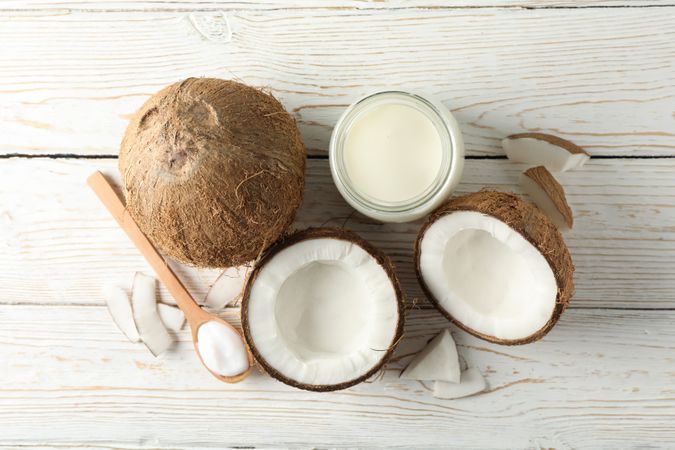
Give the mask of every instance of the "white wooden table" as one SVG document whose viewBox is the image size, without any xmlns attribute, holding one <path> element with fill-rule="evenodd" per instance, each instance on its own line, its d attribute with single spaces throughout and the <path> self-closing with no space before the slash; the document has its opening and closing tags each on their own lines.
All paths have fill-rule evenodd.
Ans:
<svg viewBox="0 0 675 450">
<path fill-rule="evenodd" d="M 334 0 L 301 2 L 173 0 L 7 0 L 0 2 L 0 376 L 0 448 L 287 447 L 447 447 L 610 448 L 675 445 L 675 0 L 476 0 L 389 2 Z M 551 132 L 583 145 L 594 157 L 582 170 L 561 176 L 576 216 L 576 227 L 567 237 L 577 268 L 575 298 L 558 326 L 542 342 L 520 347 L 496 347 L 454 330 L 462 355 L 488 377 L 489 393 L 455 402 L 435 399 L 424 384 L 399 381 L 396 370 L 409 359 L 403 357 L 376 380 L 342 392 L 322 394 L 297 391 L 258 373 L 233 387 L 218 383 L 198 365 L 186 330 L 175 349 L 155 360 L 141 345 L 129 343 L 110 320 L 98 289 L 107 280 L 150 269 L 84 185 L 85 177 L 96 168 L 115 174 L 117 147 L 129 116 L 148 96 L 165 85 L 190 75 L 235 78 L 270 89 L 297 118 L 309 153 L 306 198 L 296 226 L 341 225 L 351 211 L 336 192 L 329 177 L 326 150 L 331 128 L 343 108 L 362 94 L 393 87 L 429 93 L 442 98 L 461 123 L 469 153 L 461 193 L 489 186 L 517 191 L 516 179 L 523 167 L 503 159 L 499 139 L 524 130 Z M 346 224 L 393 256 L 410 300 L 420 300 L 407 315 L 406 336 L 397 354 L 404 357 L 448 323 L 424 301 L 411 267 L 411 251 L 418 224 L 380 225 L 355 215 Z M 201 299 L 218 272 L 178 268 L 197 297 Z M 237 323 L 239 310 L 231 308 L 222 315 Z"/>
</svg>

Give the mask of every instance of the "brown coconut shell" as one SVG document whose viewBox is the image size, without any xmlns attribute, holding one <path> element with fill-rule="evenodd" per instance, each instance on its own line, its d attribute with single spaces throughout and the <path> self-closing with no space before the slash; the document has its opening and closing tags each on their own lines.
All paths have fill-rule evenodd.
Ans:
<svg viewBox="0 0 675 450">
<path fill-rule="evenodd" d="M 574 292 L 573 277 L 574 267 L 570 254 L 561 234 L 555 225 L 537 207 L 514 194 L 485 190 L 452 199 L 433 212 L 424 223 L 417 236 L 414 253 L 416 273 L 421 286 L 427 297 L 442 314 L 460 328 L 475 336 L 490 342 L 505 345 L 517 345 L 530 343 L 539 340 L 551 330 L 567 307 Z M 521 339 L 505 340 L 481 333 L 458 321 L 443 308 L 426 284 L 420 270 L 420 256 L 421 241 L 429 227 L 439 218 L 457 211 L 475 211 L 491 216 L 505 223 L 520 234 L 542 254 L 553 271 L 558 287 L 555 307 L 549 321 L 541 328 L 531 335 Z"/>
<path fill-rule="evenodd" d="M 554 135 L 543 133 L 536 133 L 533 132 L 529 133 L 524 133 L 512 134 L 506 138 L 510 140 L 525 139 L 534 139 L 546 142 L 555 146 L 561 147 L 566 150 L 571 154 L 583 154 L 588 155 L 588 153 L 582 148 L 572 142 Z"/>
<path fill-rule="evenodd" d="M 526 170 L 523 174 L 534 182 L 541 190 L 544 194 L 548 196 L 564 220 L 566 225 L 571 229 L 573 226 L 573 213 L 567 201 L 564 189 L 560 183 L 555 178 L 544 166 L 538 166 Z"/>
<path fill-rule="evenodd" d="M 379 371 L 391 357 L 403 334 L 404 322 L 404 296 L 393 264 L 391 259 L 367 241 L 351 231 L 338 228 L 310 228 L 284 237 L 278 241 L 265 252 L 257 262 L 247 281 L 244 289 L 241 310 L 241 322 L 245 340 L 254 358 L 267 373 L 274 378 L 288 385 L 301 389 L 310 391 L 325 392 L 345 389 L 365 381 Z M 279 252 L 300 242 L 322 238 L 338 239 L 352 243 L 362 248 L 373 257 L 384 270 L 390 279 L 396 295 L 398 315 L 398 320 L 395 334 L 388 348 L 383 351 L 380 361 L 366 373 L 356 378 L 342 383 L 331 385 L 315 385 L 300 383 L 287 377 L 275 369 L 261 356 L 256 347 L 251 335 L 248 317 L 248 307 L 251 290 L 261 269 Z"/>
<path fill-rule="evenodd" d="M 206 78 L 190 78 L 169 86 L 154 95 L 141 107 L 128 126 L 121 145 L 119 162 L 127 208 L 144 233 L 167 255 L 181 262 L 197 266 L 216 267 L 238 266 L 254 259 L 283 233 L 291 223 L 301 202 L 304 182 L 305 151 L 295 121 L 275 98 L 259 90 L 234 81 Z"/>
</svg>

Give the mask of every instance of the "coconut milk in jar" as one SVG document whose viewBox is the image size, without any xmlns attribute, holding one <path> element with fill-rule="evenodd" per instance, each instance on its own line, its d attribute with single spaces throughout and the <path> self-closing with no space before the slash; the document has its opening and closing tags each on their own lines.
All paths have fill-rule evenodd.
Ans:
<svg viewBox="0 0 675 450">
<path fill-rule="evenodd" d="M 361 213 L 384 222 L 406 222 L 420 218 L 439 206 L 451 193 L 459 181 L 463 167 L 464 149 L 462 137 L 457 122 L 445 106 L 417 95 L 398 91 L 386 91 L 370 95 L 354 103 L 344 112 L 333 131 L 330 144 L 330 163 L 332 176 L 338 189 L 347 202 Z"/>
</svg>

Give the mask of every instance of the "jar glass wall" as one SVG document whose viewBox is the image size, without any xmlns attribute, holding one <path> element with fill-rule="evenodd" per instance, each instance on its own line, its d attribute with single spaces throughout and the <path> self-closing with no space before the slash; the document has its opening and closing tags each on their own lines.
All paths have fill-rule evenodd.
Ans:
<svg viewBox="0 0 675 450">
<path fill-rule="evenodd" d="M 330 143 L 329 156 L 332 177 L 338 189 L 347 202 L 357 210 L 365 215 L 384 222 L 405 222 L 415 220 L 427 214 L 441 204 L 452 192 L 458 183 L 463 169 L 464 149 L 461 133 L 457 122 L 445 106 L 438 102 L 410 93 L 398 91 L 385 91 L 369 95 L 354 103 L 346 110 L 338 121 L 333 131 Z M 426 117 L 438 134 L 440 141 L 441 153 L 437 170 L 433 179 L 425 188 L 415 195 L 396 201 L 386 201 L 368 194 L 365 189 L 359 187 L 351 177 L 345 157 L 346 143 L 354 126 L 375 110 L 386 105 L 400 105 L 410 108 Z M 370 167 L 366 170 L 378 171 L 380 167 Z"/>
</svg>

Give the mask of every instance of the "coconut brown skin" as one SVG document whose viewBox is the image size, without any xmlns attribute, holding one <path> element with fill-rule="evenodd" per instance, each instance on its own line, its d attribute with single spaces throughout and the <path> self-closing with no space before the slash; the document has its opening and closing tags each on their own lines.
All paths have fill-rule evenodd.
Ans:
<svg viewBox="0 0 675 450">
<path fill-rule="evenodd" d="M 567 307 L 574 291 L 573 278 L 574 266 L 569 252 L 561 234 L 553 223 L 535 206 L 514 194 L 485 190 L 452 199 L 440 207 L 429 216 L 421 228 L 415 243 L 415 264 L 417 276 L 423 290 L 430 301 L 443 315 L 459 327 L 479 338 L 502 345 L 517 345 L 530 343 L 539 340 L 551 330 Z M 541 252 L 553 271 L 558 287 L 556 302 L 551 318 L 543 327 L 531 335 L 518 340 L 505 340 L 481 333 L 468 327 L 454 318 L 444 309 L 433 295 L 425 282 L 420 269 L 420 254 L 421 242 L 427 229 L 439 218 L 457 211 L 476 211 L 493 217 L 505 223 L 520 234 Z"/>
<path fill-rule="evenodd" d="M 233 81 L 205 78 L 190 78 L 165 88 L 150 98 L 139 110 L 128 126 L 121 145 L 119 162 L 127 208 L 144 233 L 167 255 L 183 263 L 206 267 L 224 267 L 237 266 L 253 260 L 282 234 L 294 219 L 295 212 L 301 203 L 304 184 L 305 151 L 295 121 L 275 98 L 256 89 Z"/>
<path fill-rule="evenodd" d="M 244 336 L 247 344 L 254 358 L 270 376 L 288 385 L 301 389 L 310 391 L 325 392 L 345 389 L 367 380 L 383 367 L 386 362 L 390 359 L 403 334 L 404 320 L 404 299 L 399 281 L 396 275 L 395 268 L 389 257 L 384 254 L 378 249 L 351 231 L 337 228 L 310 228 L 282 238 L 265 252 L 257 263 L 246 283 L 243 294 L 241 313 L 241 319 Z M 372 256 L 385 271 L 392 283 L 396 296 L 398 315 L 398 320 L 395 334 L 388 348 L 382 352 L 382 356 L 379 362 L 368 372 L 356 378 L 342 383 L 331 385 L 311 385 L 300 383 L 285 376 L 273 367 L 261 356 L 256 347 L 251 335 L 248 317 L 248 306 L 251 290 L 260 271 L 276 254 L 288 247 L 306 240 L 324 238 L 344 240 L 359 246 Z"/>
<path fill-rule="evenodd" d="M 573 226 L 573 213 L 567 201 L 563 187 L 544 166 L 537 166 L 524 171 L 524 175 L 528 177 L 536 183 L 552 201 L 564 219 L 567 226 L 571 229 Z"/>
<path fill-rule="evenodd" d="M 577 145 L 565 139 L 553 135 L 542 133 L 521 133 L 508 136 L 507 139 L 515 140 L 516 139 L 525 139 L 525 138 L 542 140 L 551 144 L 565 149 L 572 154 L 588 154 L 587 152 Z"/>
</svg>

